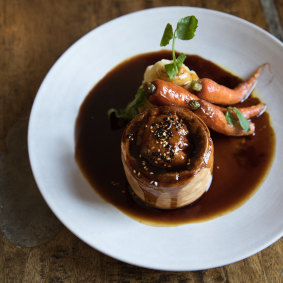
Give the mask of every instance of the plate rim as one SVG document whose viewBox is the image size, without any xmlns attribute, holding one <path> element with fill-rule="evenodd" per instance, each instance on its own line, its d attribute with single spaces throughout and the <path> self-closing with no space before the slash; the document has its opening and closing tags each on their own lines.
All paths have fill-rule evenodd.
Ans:
<svg viewBox="0 0 283 283">
<path fill-rule="evenodd" d="M 162 7 L 150 8 L 129 13 L 113 19 L 91 30 L 77 40 L 63 52 L 61 56 L 57 59 L 48 72 L 45 76 L 38 90 L 34 100 L 30 114 L 29 120 L 28 131 L 28 150 L 30 162 L 34 178 L 36 182 L 38 188 L 49 207 L 63 225 L 81 240 L 85 243 L 99 251 L 107 255 L 123 262 L 145 268 L 167 271 L 193 271 L 213 268 L 233 263 L 239 261 L 243 259 L 251 256 L 261 251 L 269 246 L 278 240 L 283 236 L 283 230 L 277 235 L 264 244 L 259 248 L 253 250 L 244 255 L 239 256 L 230 261 L 226 261 L 217 265 L 209 266 L 202 266 L 201 268 L 185 269 L 171 269 L 167 267 L 149 266 L 148 265 L 126 260 L 125 258 L 114 255 L 108 252 L 102 248 L 95 246 L 87 240 L 83 238 L 63 220 L 52 204 L 50 204 L 40 187 L 39 182 L 35 174 L 36 170 L 33 163 L 32 158 L 32 150 L 30 146 L 31 144 L 31 129 L 32 121 L 34 121 L 35 109 L 38 102 L 40 98 L 40 92 L 43 87 L 45 83 L 47 78 L 65 55 L 69 52 L 83 39 L 84 39 L 95 30 L 100 29 L 107 25 L 119 20 L 125 17 L 140 13 L 146 13 L 151 10 L 183 8 L 188 8 L 192 10 L 204 10 L 209 13 L 219 14 L 227 18 L 232 18 L 237 21 L 242 22 L 258 30 L 279 44 L 282 49 L 283 44 L 280 40 L 273 35 L 262 28 L 246 20 L 236 16 L 223 12 L 206 8 L 193 7 L 183 6 L 164 6 Z"/>
</svg>

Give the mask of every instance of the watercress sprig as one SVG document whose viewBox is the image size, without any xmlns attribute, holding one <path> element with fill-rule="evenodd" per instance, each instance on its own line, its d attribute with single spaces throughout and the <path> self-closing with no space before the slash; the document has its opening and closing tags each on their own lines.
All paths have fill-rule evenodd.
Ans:
<svg viewBox="0 0 283 283">
<path fill-rule="evenodd" d="M 174 32 L 173 33 L 173 28 L 171 24 L 169 23 L 167 24 L 162 37 L 160 44 L 161 47 L 167 46 L 171 40 L 172 38 L 172 53 L 173 63 L 172 63 L 165 65 L 165 69 L 170 79 L 176 77 L 186 57 L 184 53 L 181 53 L 176 59 L 175 50 L 175 42 L 176 38 L 178 38 L 182 40 L 189 40 L 193 38 L 195 34 L 195 32 L 197 28 L 198 21 L 196 17 L 192 15 L 193 16 L 188 16 L 184 18 L 182 18 L 178 21 L 177 26 Z"/>
<path fill-rule="evenodd" d="M 197 27 L 198 21 L 195 16 L 187 16 L 189 17 L 182 18 L 177 22 L 177 27 L 173 33 L 172 24 L 168 23 L 164 31 L 160 44 L 162 46 L 166 46 L 173 38 L 172 47 L 172 53 L 173 63 L 165 65 L 166 72 L 171 79 L 175 77 L 178 73 L 186 57 L 182 52 L 176 59 L 175 50 L 175 42 L 176 38 L 184 40 L 188 40 L 193 38 L 195 31 Z M 132 120 L 138 113 L 138 109 L 143 106 L 147 99 L 145 92 L 142 88 L 139 88 L 135 97 L 124 109 L 119 109 L 119 110 L 112 108 L 108 110 L 107 114 L 109 118 L 113 115 L 119 119 Z"/>
<path fill-rule="evenodd" d="M 250 127 L 249 122 L 239 110 L 235 107 L 228 106 L 227 109 L 225 116 L 228 123 L 232 125 L 235 125 L 236 121 L 233 116 L 232 114 L 233 112 L 235 113 L 240 125 L 245 132 L 247 133 L 250 131 Z"/>
</svg>

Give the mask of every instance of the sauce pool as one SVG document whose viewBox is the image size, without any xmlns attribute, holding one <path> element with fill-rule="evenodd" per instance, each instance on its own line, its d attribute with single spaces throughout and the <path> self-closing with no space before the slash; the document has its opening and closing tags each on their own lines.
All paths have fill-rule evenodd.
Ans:
<svg viewBox="0 0 283 283">
<path fill-rule="evenodd" d="M 142 54 L 126 60 L 116 67 L 94 86 L 82 104 L 78 115 L 75 127 L 75 157 L 83 174 L 98 194 L 105 200 L 110 203 L 129 216 L 143 223 L 159 226 L 173 226 L 182 224 L 209 220 L 227 213 L 237 208 L 249 199 L 261 184 L 268 172 L 273 159 L 275 148 L 275 134 L 271 126 L 269 115 L 265 113 L 258 118 L 252 119 L 256 127 L 256 135 L 247 137 L 228 137 L 211 131 L 215 150 L 213 180 L 209 189 L 201 198 L 191 205 L 173 210 L 161 210 L 149 207 L 137 199 L 131 192 L 128 186 L 121 160 L 121 153 L 120 146 L 123 127 L 114 127 L 106 116 L 109 108 L 124 108 L 127 103 L 132 100 L 143 79 L 143 75 L 146 67 L 162 59 L 171 59 L 171 51 L 167 50 Z M 242 80 L 211 62 L 195 55 L 187 55 L 185 63 L 188 67 L 196 72 L 200 78 L 208 77 L 223 85 L 233 88 Z M 256 104 L 261 101 L 257 98 L 252 96 L 240 105 L 245 106 Z"/>
</svg>

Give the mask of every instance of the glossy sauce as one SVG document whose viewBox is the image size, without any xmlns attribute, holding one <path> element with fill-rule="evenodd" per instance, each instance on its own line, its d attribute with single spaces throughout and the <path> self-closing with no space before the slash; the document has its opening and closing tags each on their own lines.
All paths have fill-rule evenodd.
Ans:
<svg viewBox="0 0 283 283">
<path fill-rule="evenodd" d="M 248 137 L 228 137 L 211 131 L 215 149 L 213 180 L 209 190 L 197 201 L 191 205 L 183 208 L 165 211 L 148 207 L 133 196 L 128 186 L 121 161 L 121 153 L 120 146 L 123 127 L 113 127 L 106 115 L 108 108 L 124 108 L 127 103 L 132 100 L 143 79 L 143 75 L 147 66 L 153 64 L 161 59 L 171 59 L 171 51 L 160 51 L 151 53 L 142 54 L 123 62 L 106 75 L 92 90 L 86 98 L 80 109 L 75 128 L 76 148 L 76 159 L 83 173 L 95 190 L 103 198 L 131 217 L 141 222 L 153 225 L 172 226 L 187 223 L 203 221 L 214 218 L 234 210 L 250 198 L 265 178 L 272 162 L 275 148 L 275 135 L 271 125 L 268 112 L 253 120 L 256 126 L 256 135 Z M 195 70 L 200 78 L 207 77 L 231 88 L 235 87 L 241 80 L 213 63 L 195 55 L 188 55 L 185 63 L 190 69 Z M 259 103 L 259 98 L 252 97 L 240 105 L 244 106 Z"/>
</svg>

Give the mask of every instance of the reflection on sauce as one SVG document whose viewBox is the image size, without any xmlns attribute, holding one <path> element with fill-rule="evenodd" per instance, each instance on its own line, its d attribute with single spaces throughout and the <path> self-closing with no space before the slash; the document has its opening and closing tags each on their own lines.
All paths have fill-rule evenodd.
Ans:
<svg viewBox="0 0 283 283">
<path fill-rule="evenodd" d="M 259 186 L 267 174 L 273 159 L 275 144 L 275 135 L 271 125 L 268 113 L 265 113 L 261 116 L 253 120 L 256 126 L 256 135 L 249 137 L 229 137 L 210 131 L 214 143 L 215 153 L 213 179 L 210 189 L 195 203 L 187 207 L 166 211 L 147 207 L 133 196 L 128 188 L 121 160 L 120 142 L 123 129 L 112 129 L 106 114 L 109 108 L 123 108 L 134 96 L 143 78 L 143 74 L 146 67 L 163 58 L 170 59 L 171 51 L 160 51 L 136 56 L 120 64 L 105 76 L 92 90 L 86 98 L 82 105 L 77 119 L 75 131 L 76 137 L 76 159 L 83 173 L 95 190 L 106 200 L 131 217 L 141 222 L 153 225 L 172 226 L 187 223 L 204 221 L 224 214 L 235 209 L 249 199 Z M 208 77 L 233 89 L 241 80 L 211 62 L 194 55 L 188 55 L 185 63 L 190 69 L 195 70 L 200 78 Z M 243 102 L 245 106 L 258 103 L 259 99 L 254 96 Z"/>
</svg>

